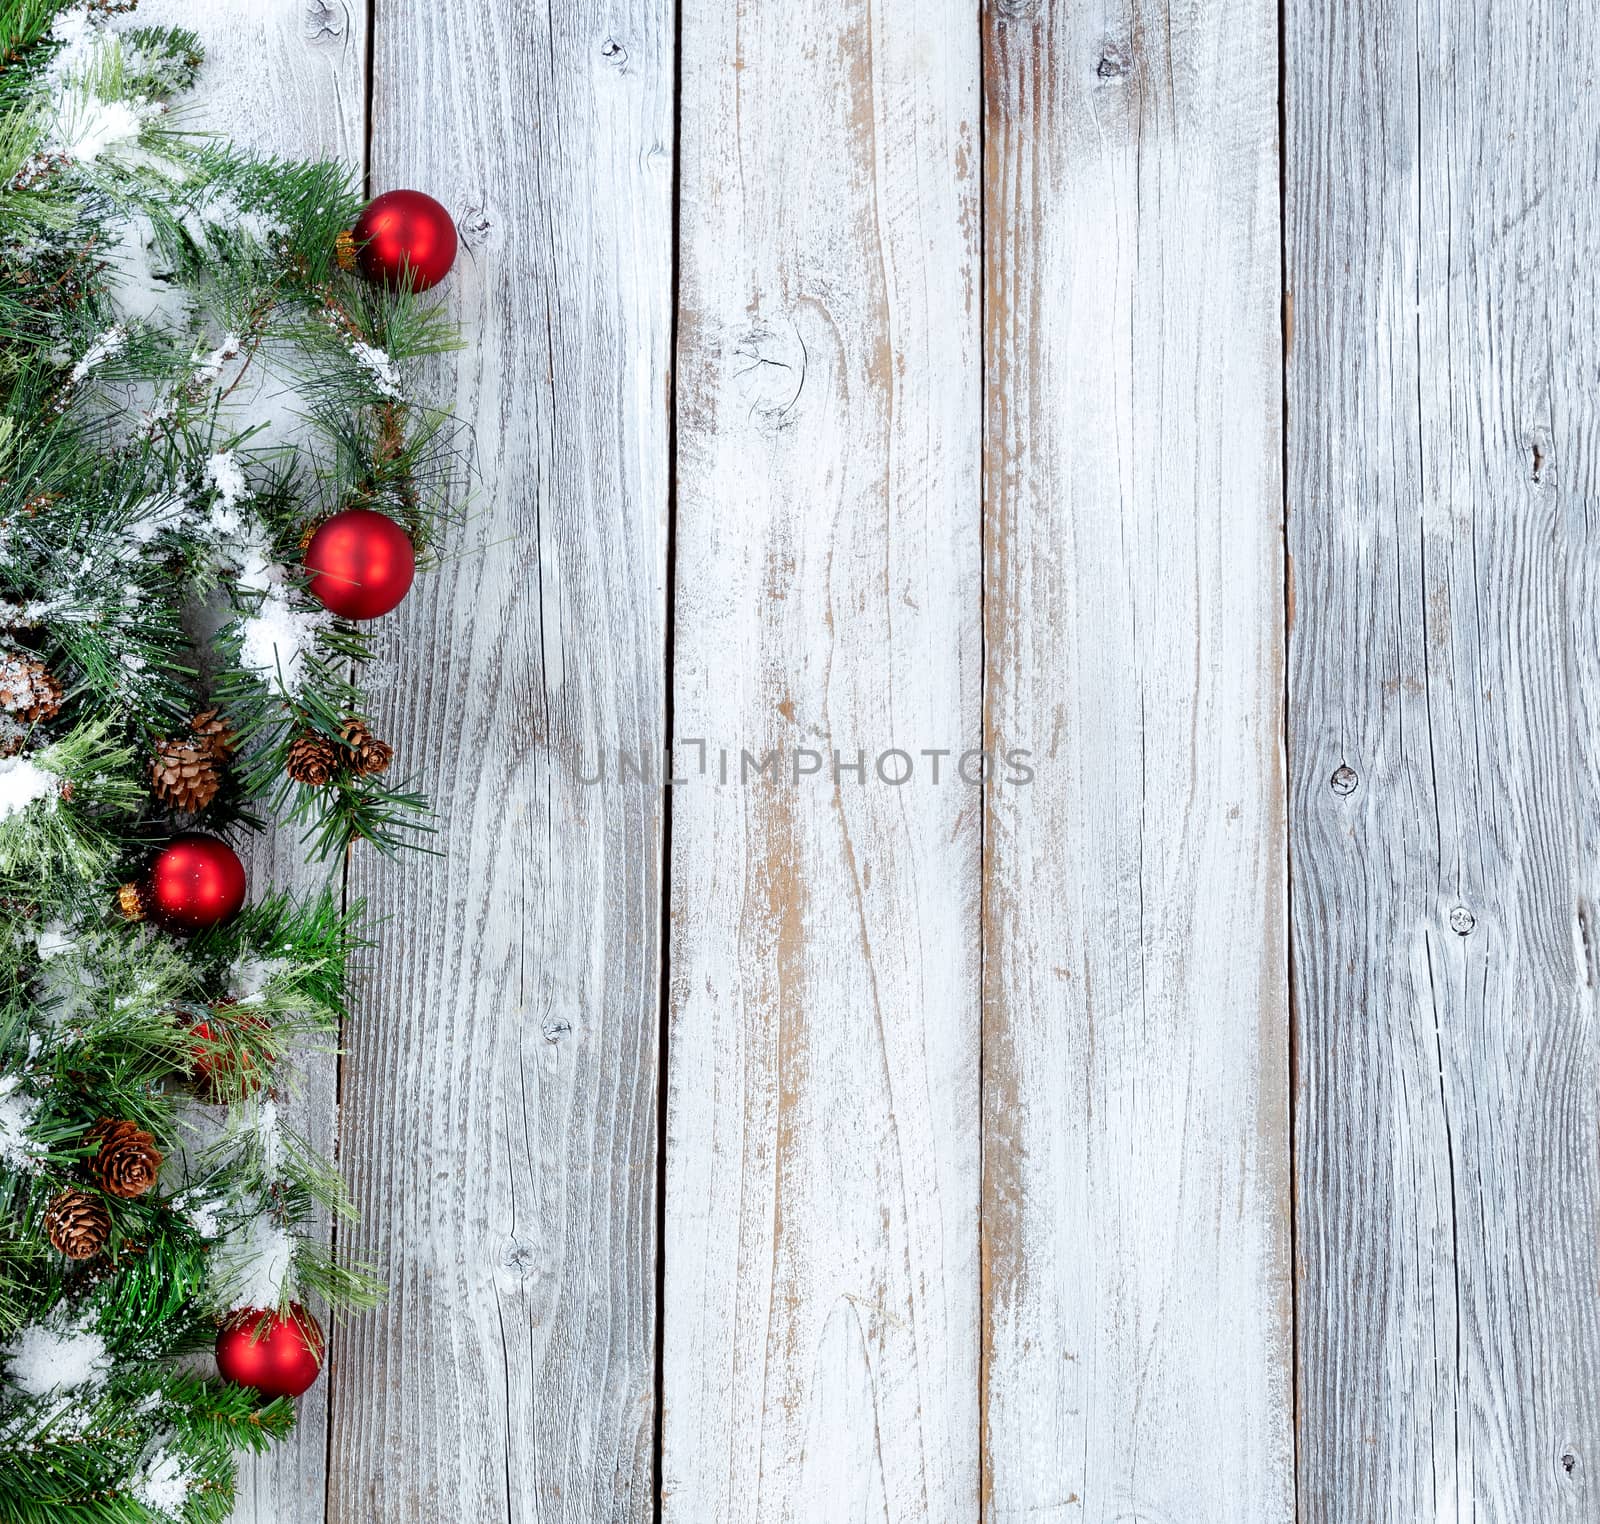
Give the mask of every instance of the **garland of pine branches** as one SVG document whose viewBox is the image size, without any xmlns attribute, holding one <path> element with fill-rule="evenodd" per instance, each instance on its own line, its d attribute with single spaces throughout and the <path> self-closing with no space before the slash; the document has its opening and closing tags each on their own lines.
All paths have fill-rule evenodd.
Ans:
<svg viewBox="0 0 1600 1524">
<path fill-rule="evenodd" d="M 451 420 L 415 396 L 416 362 L 456 342 L 437 301 L 378 289 L 340 268 L 335 249 L 361 208 L 356 182 L 340 165 L 275 160 L 186 129 L 177 104 L 201 65 L 200 41 L 188 31 L 138 26 L 130 4 L 0 0 L 0 1522 L 221 1521 L 232 1506 L 236 1452 L 263 1447 L 292 1427 L 293 1405 L 220 1380 L 204 1358 L 230 1308 L 302 1301 L 322 1310 L 370 1304 L 379 1290 L 362 1268 L 336 1262 L 307 1230 L 318 1213 L 351 1210 L 333 1168 L 284 1125 L 276 1103 L 294 1086 L 294 1053 L 331 1045 L 345 1015 L 347 962 L 360 942 L 360 911 L 342 908 L 336 886 L 302 899 L 262 889 L 233 921 L 185 938 L 124 915 L 125 893 L 163 842 L 195 826 L 236 840 L 271 816 L 300 828 L 311 856 L 337 865 L 358 841 L 388 851 L 426 827 L 425 801 L 379 768 L 388 752 L 366 732 L 371 631 L 331 616 L 306 593 L 300 551 L 319 520 L 354 504 L 392 515 L 425 553 L 449 518 L 459 470 Z M 94 1163 L 107 1119 L 147 1136 L 160 1171 L 142 1195 L 100 1189 Z M 105 1243 L 82 1261 L 52 1247 L 50 1213 L 71 1192 Z M 291 748 L 335 759 L 315 787 L 289 780 Z M 184 794 L 184 766 L 206 786 Z"/>
</svg>

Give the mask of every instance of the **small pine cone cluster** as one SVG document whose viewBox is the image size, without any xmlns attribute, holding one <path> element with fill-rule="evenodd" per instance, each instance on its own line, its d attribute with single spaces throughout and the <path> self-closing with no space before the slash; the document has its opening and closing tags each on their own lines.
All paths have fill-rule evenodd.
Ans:
<svg viewBox="0 0 1600 1524">
<path fill-rule="evenodd" d="M 290 743 L 285 760 L 285 771 L 292 780 L 313 787 L 326 786 L 342 769 L 357 777 L 371 776 L 385 772 L 392 762 L 393 747 L 370 733 L 364 722 L 351 718 L 343 722 L 337 743 L 313 731 L 303 731 Z"/>
<path fill-rule="evenodd" d="M 159 740 L 152 768 L 152 788 L 158 798 L 176 810 L 192 813 L 205 809 L 213 800 L 221 785 L 221 764 L 233 750 L 234 741 L 231 729 L 213 707 L 195 715 L 188 738 Z"/>
<path fill-rule="evenodd" d="M 221 773 L 210 751 L 194 742 L 163 739 L 157 743 L 156 756 L 152 764 L 152 790 L 160 800 L 178 811 L 195 813 L 209 805 L 220 788 Z"/>
<path fill-rule="evenodd" d="M 285 770 L 290 779 L 301 784 L 317 787 L 327 784 L 337 771 L 339 758 L 335 746 L 325 738 L 312 732 L 303 732 L 290 743 L 286 756 Z"/>
<path fill-rule="evenodd" d="M 191 725 L 191 732 L 196 743 L 202 746 L 219 762 L 226 760 L 234 751 L 236 743 L 232 729 L 214 706 L 196 714 Z"/>
<path fill-rule="evenodd" d="M 352 718 L 346 720 L 341 727 L 341 742 L 348 755 L 348 767 L 358 776 L 364 777 L 383 773 L 391 765 L 394 749 L 387 743 L 373 736 L 362 721 Z"/>
<path fill-rule="evenodd" d="M 16 649 L 0 650 L 0 711 L 26 724 L 52 720 L 59 712 L 64 695 L 61 684 L 42 662 L 26 652 Z"/>
<path fill-rule="evenodd" d="M 101 1253 L 108 1239 L 110 1230 L 109 1214 L 101 1201 L 89 1193 L 69 1188 L 57 1195 L 48 1206 L 45 1216 L 46 1232 L 51 1246 L 70 1260 L 87 1260 Z"/>
<path fill-rule="evenodd" d="M 101 1118 L 85 1135 L 85 1142 L 96 1146 L 88 1161 L 89 1173 L 105 1193 L 123 1199 L 134 1199 L 148 1192 L 156 1184 L 163 1156 L 156 1147 L 154 1137 L 132 1122 Z"/>
</svg>

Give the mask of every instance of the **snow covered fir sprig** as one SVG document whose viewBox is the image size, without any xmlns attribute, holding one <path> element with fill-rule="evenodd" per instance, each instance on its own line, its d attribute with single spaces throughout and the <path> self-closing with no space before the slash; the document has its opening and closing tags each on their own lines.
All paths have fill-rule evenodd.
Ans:
<svg viewBox="0 0 1600 1524">
<path fill-rule="evenodd" d="M 201 40 L 186 30 L 140 26 L 130 3 L 0 0 L 0 1524 L 221 1521 L 231 1508 L 236 1454 L 283 1436 L 326 1351 L 320 1318 L 379 1295 L 363 1268 L 338 1261 L 311 1229 L 322 1216 L 350 1211 L 336 1172 L 283 1118 L 305 1055 L 337 1044 L 362 917 L 338 882 L 299 899 L 248 882 L 236 844 L 271 817 L 297 830 L 331 874 L 362 841 L 388 851 L 426 827 L 426 804 L 371 721 L 372 621 L 396 607 L 454 515 L 462 476 L 456 424 L 422 394 L 423 361 L 457 342 L 432 288 L 451 266 L 456 235 L 439 203 L 403 190 L 364 203 L 350 169 L 250 154 L 186 124 L 180 100 L 202 66 Z"/>
</svg>

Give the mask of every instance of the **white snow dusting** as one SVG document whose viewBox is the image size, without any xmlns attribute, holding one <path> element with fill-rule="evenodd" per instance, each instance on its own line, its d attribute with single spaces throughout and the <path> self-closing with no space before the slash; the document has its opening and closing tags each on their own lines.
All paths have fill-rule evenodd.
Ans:
<svg viewBox="0 0 1600 1524">
<path fill-rule="evenodd" d="M 246 669 L 278 675 L 287 693 L 297 693 L 304 680 L 304 657 L 313 649 L 318 632 L 330 625 L 333 619 L 324 609 L 306 610 L 293 608 L 282 591 L 274 589 L 268 592 L 256 614 L 242 621 L 243 636 L 240 659 Z"/>
<path fill-rule="evenodd" d="M 103 155 L 126 144 L 135 144 L 143 127 L 147 108 L 122 100 L 102 100 L 94 96 L 69 94 L 59 102 L 50 141 L 51 148 L 81 163 L 93 163 Z"/>
<path fill-rule="evenodd" d="M 37 802 L 48 799 L 52 809 L 59 796 L 59 784 L 57 778 L 21 755 L 0 759 L 0 823 L 21 813 Z"/>
<path fill-rule="evenodd" d="M 49 64 L 45 77 L 52 89 L 59 93 L 85 74 L 91 65 L 100 42 L 100 29 L 94 25 L 87 9 L 77 8 L 63 12 L 56 17 L 51 28 L 51 40 L 62 45 Z"/>
<path fill-rule="evenodd" d="M 215 1239 L 221 1235 L 221 1218 L 227 1204 L 223 1199 L 198 1193 L 192 1201 L 187 1195 L 174 1203 L 175 1207 L 184 1212 L 195 1232 L 202 1238 Z"/>
<path fill-rule="evenodd" d="M 108 1378 L 113 1363 L 104 1339 L 93 1329 L 90 1315 L 72 1322 L 61 1315 L 24 1328 L 6 1348 L 5 1372 L 12 1382 L 29 1396 L 42 1397 L 56 1391 L 99 1390 Z"/>
<path fill-rule="evenodd" d="M 275 1178 L 281 1166 L 283 1151 L 283 1140 L 279 1127 L 276 1103 L 269 1098 L 260 1101 L 251 1119 L 251 1125 L 260 1155 L 262 1169 L 267 1178 Z"/>
<path fill-rule="evenodd" d="M 112 280 L 110 293 L 113 304 L 125 320 L 172 327 L 183 320 L 189 308 L 189 296 L 166 269 L 153 223 L 147 215 L 137 211 L 124 218 L 116 243 L 107 249 L 106 260 Z"/>
<path fill-rule="evenodd" d="M 156 1449 L 131 1489 L 135 1497 L 147 1507 L 173 1518 L 181 1517 L 190 1489 L 189 1475 L 181 1457 L 163 1447 Z"/>
<path fill-rule="evenodd" d="M 176 494 L 166 493 L 147 497 L 136 505 L 126 534 L 136 547 L 148 546 L 162 531 L 177 527 L 185 507 L 184 499 Z"/>
<path fill-rule="evenodd" d="M 95 367 L 120 352 L 126 344 L 126 330 L 121 324 L 115 324 L 97 336 L 90 347 L 75 365 L 70 377 L 70 384 L 77 384 L 83 381 Z"/>
<path fill-rule="evenodd" d="M 41 927 L 35 937 L 40 958 L 46 961 L 73 950 L 77 944 L 75 939 L 65 924 L 59 920 L 52 920 Z"/>
<path fill-rule="evenodd" d="M 0 1162 L 14 1170 L 32 1170 L 37 1162 L 30 1145 L 29 1132 L 41 1101 L 21 1090 L 21 1075 L 0 1076 Z"/>
<path fill-rule="evenodd" d="M 222 451 L 208 456 L 205 469 L 205 481 L 217 491 L 221 507 L 225 510 L 233 509 L 250 494 L 243 472 L 232 451 Z M 219 522 L 214 519 L 217 527 L 222 528 L 224 522 L 232 523 L 224 532 L 236 533 L 239 526 L 238 519 Z"/>
<path fill-rule="evenodd" d="M 213 383 L 221 374 L 225 364 L 240 353 L 241 342 L 237 334 L 230 332 L 224 336 L 222 343 L 208 354 L 199 355 L 193 378 L 199 383 Z"/>
<path fill-rule="evenodd" d="M 390 355 L 383 349 L 358 340 L 352 340 L 351 348 L 356 358 L 370 374 L 378 390 L 383 395 L 398 401 L 402 396 L 398 372 Z"/>
<path fill-rule="evenodd" d="M 290 1234 L 267 1214 L 263 1212 L 230 1231 L 215 1251 L 213 1265 L 220 1291 L 229 1310 L 277 1307 L 281 1302 L 292 1265 L 294 1243 Z"/>
</svg>

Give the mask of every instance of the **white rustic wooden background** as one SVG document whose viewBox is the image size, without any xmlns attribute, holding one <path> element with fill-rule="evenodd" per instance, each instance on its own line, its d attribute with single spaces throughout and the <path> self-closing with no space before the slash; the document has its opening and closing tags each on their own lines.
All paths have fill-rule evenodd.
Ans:
<svg viewBox="0 0 1600 1524">
<path fill-rule="evenodd" d="M 482 481 L 473 531 L 385 629 L 393 685 L 382 718 L 444 810 L 443 857 L 355 867 L 349 885 L 385 916 L 342 1059 L 313 1071 L 301 1123 L 338 1152 L 365 1219 L 339 1246 L 380 1266 L 388 1304 L 339 1328 L 295 1442 L 246 1472 L 240 1524 L 968 1524 L 1540 1523 L 1600 1518 L 1600 1134 L 1596 981 L 1600 819 L 1600 11 L 1554 0 L 696 0 L 146 0 L 144 12 L 198 23 L 209 42 L 206 119 L 280 153 L 339 155 L 445 200 L 463 235 L 450 293 L 468 344 L 445 380 L 476 432 Z M 1032 747 L 1036 783 L 651 787 L 576 781 L 601 749 L 654 753 L 675 739 L 680 771 L 709 748 Z M 257 866 L 288 879 L 293 846 L 274 843 Z"/>
</svg>

